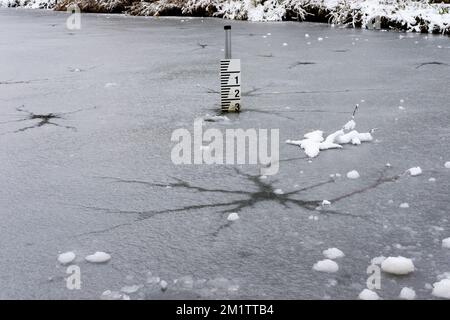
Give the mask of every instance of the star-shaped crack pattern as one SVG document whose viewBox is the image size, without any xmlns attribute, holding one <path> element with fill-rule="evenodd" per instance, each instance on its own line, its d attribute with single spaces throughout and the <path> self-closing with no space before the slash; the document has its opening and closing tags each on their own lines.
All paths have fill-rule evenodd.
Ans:
<svg viewBox="0 0 450 320">
<path fill-rule="evenodd" d="M 120 183 L 141 185 L 153 188 L 170 188 L 179 189 L 204 193 L 217 193 L 225 195 L 236 195 L 229 200 L 203 204 L 196 204 L 173 208 L 158 210 L 122 210 L 88 206 L 82 208 L 109 213 L 126 214 L 137 215 L 136 221 L 148 219 L 158 215 L 174 213 L 187 213 L 194 210 L 209 209 L 220 209 L 217 211 L 221 216 L 234 212 L 240 213 L 246 209 L 253 208 L 260 203 L 269 201 L 277 204 L 285 208 L 300 208 L 310 211 L 315 211 L 324 215 L 339 215 L 363 219 L 374 223 L 378 223 L 367 216 L 353 214 L 349 212 L 341 212 L 333 209 L 328 206 L 322 206 L 323 199 L 302 199 L 298 196 L 304 192 L 337 182 L 333 178 L 291 191 L 283 193 L 277 191 L 274 185 L 277 181 L 269 182 L 258 175 L 251 175 L 236 169 L 234 170 L 239 176 L 244 178 L 254 186 L 251 191 L 247 188 L 244 190 L 233 190 L 218 188 L 209 188 L 195 185 L 189 182 L 179 178 L 172 178 L 174 182 L 170 183 L 155 183 L 143 180 L 127 179 L 103 176 L 98 178 L 110 181 L 114 183 Z M 355 195 L 363 193 L 378 187 L 383 184 L 397 181 L 403 175 L 386 176 L 388 167 L 382 171 L 377 179 L 371 184 L 360 189 L 347 192 L 330 199 L 333 204 Z M 213 235 L 217 235 L 223 229 L 231 226 L 232 222 L 230 222 L 220 225 Z M 107 231 L 112 229 L 110 228 L 104 230 Z"/>
<path fill-rule="evenodd" d="M 15 109 L 26 116 L 18 119 L 0 122 L 0 124 L 15 123 L 29 122 L 33 121 L 35 123 L 20 128 L 13 131 L 8 132 L 1 134 L 4 135 L 10 133 L 18 133 L 33 129 L 39 128 L 45 126 L 54 126 L 71 130 L 76 131 L 76 127 L 72 126 L 65 125 L 55 122 L 57 120 L 65 120 L 64 116 L 71 114 L 77 113 L 86 109 L 79 109 L 74 111 L 61 113 L 45 113 L 39 114 L 26 110 L 23 105 Z"/>
</svg>

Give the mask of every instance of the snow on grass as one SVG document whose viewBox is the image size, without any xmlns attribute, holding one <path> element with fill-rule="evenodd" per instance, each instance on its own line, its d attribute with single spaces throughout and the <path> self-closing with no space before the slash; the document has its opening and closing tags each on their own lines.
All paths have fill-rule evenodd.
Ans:
<svg viewBox="0 0 450 320">
<path fill-rule="evenodd" d="M 356 179 L 360 178 L 360 173 L 359 175 L 358 171 L 354 170 L 350 171 L 346 174 L 346 175 L 348 179 Z"/>
<path fill-rule="evenodd" d="M 345 256 L 343 252 L 340 249 L 336 248 L 330 248 L 326 250 L 325 250 L 322 252 L 325 257 L 329 259 L 334 259 L 341 258 Z"/>
<path fill-rule="evenodd" d="M 413 289 L 408 287 L 403 287 L 399 295 L 400 300 L 401 299 L 408 300 L 413 300 L 416 298 L 416 294 L 414 290 Z"/>
<path fill-rule="evenodd" d="M 93 263 L 104 263 L 108 262 L 111 258 L 112 257 L 108 254 L 104 252 L 98 252 L 98 251 L 94 253 L 94 254 L 86 256 L 85 259 L 87 261 Z"/>
<path fill-rule="evenodd" d="M 411 259 L 400 256 L 396 257 L 389 257 L 384 260 L 381 264 L 381 267 L 384 272 L 396 275 L 405 275 L 414 272 L 415 268 L 413 263 Z"/>
<path fill-rule="evenodd" d="M 370 28 L 374 23 L 375 19 L 380 18 L 382 28 L 389 29 L 397 29 L 418 32 L 450 33 L 450 4 L 431 3 L 427 0 L 414 1 L 410 0 L 385 1 L 373 0 L 190 0 L 186 1 L 176 0 L 148 0 L 144 1 L 134 0 L 76 0 L 84 12 L 95 12 L 112 13 L 124 11 L 133 15 L 172 15 L 176 14 L 189 15 L 215 16 L 235 20 L 265 21 L 300 20 L 328 21 L 332 26 L 338 25 L 342 26 Z M 74 0 L 0 0 L 0 6 L 55 9 L 64 11 Z"/>
<path fill-rule="evenodd" d="M 364 300 L 379 300 L 380 298 L 376 292 L 368 289 L 367 288 L 363 290 L 362 291 L 359 295 L 359 299 Z"/>
<path fill-rule="evenodd" d="M 240 218 L 238 214 L 239 213 L 234 212 L 232 213 L 230 213 L 227 218 L 228 221 L 235 221 L 239 219 Z"/>
<path fill-rule="evenodd" d="M 72 263 L 75 260 L 76 256 L 74 252 L 69 252 L 71 251 L 63 253 L 58 256 L 58 262 L 64 265 Z"/>
<path fill-rule="evenodd" d="M 319 261 L 313 265 L 313 269 L 316 271 L 324 272 L 329 273 L 334 273 L 338 271 L 339 270 L 339 266 L 338 265 L 335 261 L 329 259 L 326 259 Z"/>
<path fill-rule="evenodd" d="M 407 171 L 411 176 L 415 176 L 423 174 L 422 173 L 422 169 L 419 167 L 413 167 L 407 170 Z"/>
<path fill-rule="evenodd" d="M 406 203 L 402 203 L 398 206 L 401 208 L 409 208 L 409 204 L 405 202 Z"/>
<path fill-rule="evenodd" d="M 56 4 L 57 0 L 0 0 L 0 7 L 22 7 L 34 9 L 49 9 L 53 8 Z"/>
<path fill-rule="evenodd" d="M 442 247 L 445 248 L 450 249 L 450 236 L 449 238 L 443 239 L 442 242 Z"/>
<path fill-rule="evenodd" d="M 443 279 L 438 282 L 434 283 L 433 286 L 432 295 L 438 297 L 448 299 L 450 299 L 450 279 Z"/>
</svg>

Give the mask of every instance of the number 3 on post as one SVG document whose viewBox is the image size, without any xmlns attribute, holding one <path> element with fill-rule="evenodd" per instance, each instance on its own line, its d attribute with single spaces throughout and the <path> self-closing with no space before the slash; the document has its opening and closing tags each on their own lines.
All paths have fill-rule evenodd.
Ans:
<svg viewBox="0 0 450 320">
<path fill-rule="evenodd" d="M 220 61 L 220 78 L 221 84 L 220 88 L 221 100 L 221 108 L 222 112 L 239 112 L 241 105 L 241 80 L 240 59 L 225 59 Z"/>
</svg>

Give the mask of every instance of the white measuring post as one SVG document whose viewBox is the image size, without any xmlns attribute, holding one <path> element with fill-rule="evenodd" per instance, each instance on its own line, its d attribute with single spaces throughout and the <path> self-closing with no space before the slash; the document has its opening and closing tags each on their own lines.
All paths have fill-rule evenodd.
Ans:
<svg viewBox="0 0 450 320">
<path fill-rule="evenodd" d="M 220 61 L 220 83 L 221 105 L 222 112 L 239 112 L 241 108 L 241 72 L 240 59 L 232 59 L 231 50 L 231 26 L 228 25 L 224 27 L 225 33 L 225 59 Z"/>
</svg>

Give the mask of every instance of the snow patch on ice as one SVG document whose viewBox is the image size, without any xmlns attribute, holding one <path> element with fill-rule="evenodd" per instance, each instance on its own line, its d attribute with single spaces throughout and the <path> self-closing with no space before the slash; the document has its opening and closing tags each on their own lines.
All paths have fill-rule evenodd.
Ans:
<svg viewBox="0 0 450 320">
<path fill-rule="evenodd" d="M 306 155 L 311 158 L 318 156 L 321 150 L 336 149 L 341 149 L 343 144 L 348 144 L 359 145 L 363 142 L 368 142 L 374 140 L 370 132 L 360 133 L 353 129 L 357 126 L 353 116 L 351 120 L 346 123 L 341 129 L 330 134 L 324 139 L 322 130 L 315 130 L 305 134 L 303 140 L 286 140 L 286 143 L 298 146 L 303 149 Z"/>
<path fill-rule="evenodd" d="M 360 176 L 361 175 L 357 172 L 359 171 L 353 170 L 351 171 L 350 171 L 346 174 L 347 178 L 352 179 L 358 179 Z"/>
<path fill-rule="evenodd" d="M 445 248 L 450 249 L 450 236 L 449 238 L 443 239 L 442 242 L 442 247 Z"/>
<path fill-rule="evenodd" d="M 64 265 L 67 264 L 71 263 L 75 260 L 76 256 L 74 252 L 69 252 L 71 251 L 63 253 L 58 256 L 58 262 Z"/>
<path fill-rule="evenodd" d="M 412 260 L 411 259 L 400 256 L 396 257 L 389 257 L 384 260 L 381 264 L 381 267 L 384 272 L 393 274 L 398 275 L 405 275 L 414 272 L 415 268 Z"/>
<path fill-rule="evenodd" d="M 411 176 L 416 176 L 422 174 L 422 169 L 419 167 L 413 167 L 407 170 Z"/>
<path fill-rule="evenodd" d="M 234 212 L 232 213 L 230 213 L 227 218 L 228 221 L 235 221 L 239 219 L 240 218 L 238 214 L 239 213 Z"/>
<path fill-rule="evenodd" d="M 444 279 L 440 281 L 433 284 L 433 288 L 432 295 L 433 295 L 437 297 L 448 299 L 450 299 L 450 279 Z"/>
<path fill-rule="evenodd" d="M 313 265 L 313 269 L 317 271 L 329 273 L 334 273 L 338 271 L 339 270 L 339 266 L 338 265 L 335 261 L 329 259 L 325 259 L 320 261 L 319 261 Z"/>
<path fill-rule="evenodd" d="M 364 300 L 379 300 L 380 298 L 376 292 L 366 288 L 358 295 L 359 299 Z"/>
<path fill-rule="evenodd" d="M 403 287 L 399 295 L 399 298 L 407 300 L 414 300 L 416 298 L 416 294 L 414 290 L 413 289 L 408 287 Z"/>
<path fill-rule="evenodd" d="M 281 189 L 275 189 L 273 192 L 278 195 L 283 195 L 284 193 L 285 192 Z"/>
<path fill-rule="evenodd" d="M 326 250 L 325 250 L 322 252 L 325 257 L 329 259 L 334 259 L 341 258 L 345 256 L 343 252 L 340 249 L 336 248 L 330 248 Z"/>
<path fill-rule="evenodd" d="M 93 263 L 104 263 L 108 262 L 111 258 L 112 257 L 108 254 L 104 252 L 98 252 L 98 251 L 94 253 L 94 254 L 86 256 L 85 259 L 87 261 Z"/>
</svg>

